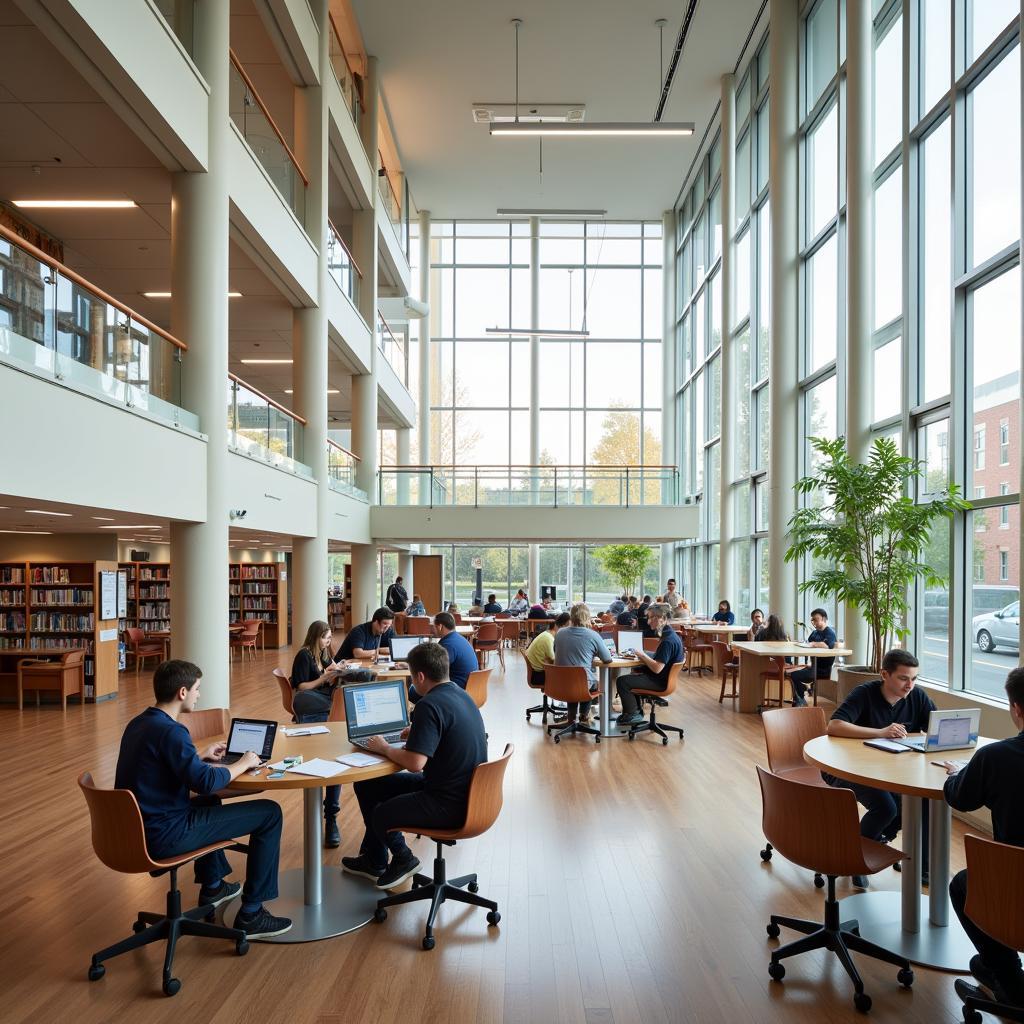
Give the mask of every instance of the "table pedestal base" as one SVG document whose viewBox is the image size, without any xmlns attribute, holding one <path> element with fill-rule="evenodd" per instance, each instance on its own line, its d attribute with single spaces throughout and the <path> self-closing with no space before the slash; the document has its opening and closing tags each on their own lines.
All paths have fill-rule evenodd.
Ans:
<svg viewBox="0 0 1024 1024">
<path fill-rule="evenodd" d="M 901 924 L 901 893 L 892 891 L 860 893 L 845 897 L 840 902 L 840 913 L 844 921 L 854 918 L 859 922 L 860 933 L 863 937 L 905 957 L 914 964 L 940 970 L 967 974 L 970 959 L 977 951 L 961 927 L 955 913 L 950 909 L 948 927 L 934 926 L 929 919 L 929 897 L 920 896 L 920 912 L 921 930 L 917 932 L 903 931 Z"/>
<path fill-rule="evenodd" d="M 294 926 L 286 933 L 263 940 L 272 943 L 297 943 L 317 940 L 344 934 L 363 926 L 372 919 L 379 898 L 387 894 L 376 889 L 371 881 L 344 874 L 336 865 L 325 866 L 322 878 L 322 902 L 316 905 L 304 904 L 304 873 L 300 868 L 282 872 L 279 877 L 280 897 L 268 903 L 268 908 L 275 916 L 290 917 Z M 229 916 L 232 920 L 238 904 L 235 900 L 229 906 Z"/>
</svg>

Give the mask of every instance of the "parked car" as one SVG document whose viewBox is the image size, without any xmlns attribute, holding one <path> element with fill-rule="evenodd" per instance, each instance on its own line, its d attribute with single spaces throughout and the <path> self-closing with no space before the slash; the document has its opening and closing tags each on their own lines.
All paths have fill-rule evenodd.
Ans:
<svg viewBox="0 0 1024 1024">
<path fill-rule="evenodd" d="M 1019 613 L 1020 605 L 1019 600 L 1010 603 L 998 611 L 982 613 L 972 618 L 972 635 L 981 652 L 988 652 L 1000 647 L 1019 649 L 1020 645 L 1019 626 Z"/>
<path fill-rule="evenodd" d="M 935 591 L 925 591 L 924 596 L 924 629 L 929 629 L 947 631 L 949 623 L 949 592 L 945 589 Z"/>
</svg>

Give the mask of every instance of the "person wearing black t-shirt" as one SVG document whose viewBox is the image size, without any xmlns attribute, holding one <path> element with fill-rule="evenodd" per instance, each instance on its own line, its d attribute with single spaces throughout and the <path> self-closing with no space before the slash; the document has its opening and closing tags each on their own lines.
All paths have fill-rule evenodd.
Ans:
<svg viewBox="0 0 1024 1024">
<path fill-rule="evenodd" d="M 881 679 L 858 685 L 835 711 L 826 731 L 831 736 L 865 739 L 881 738 L 900 739 L 912 732 L 926 732 L 930 713 L 936 707 L 926 693 L 915 687 L 919 661 L 903 649 L 892 649 L 883 657 Z M 861 835 L 874 841 L 891 842 L 901 828 L 901 796 L 897 794 L 840 779 L 823 772 L 823 778 L 830 785 L 853 790 L 858 800 L 868 811 L 861 820 Z M 928 884 L 928 801 L 922 801 L 922 881 Z M 864 876 L 853 876 L 854 885 L 867 887 Z"/>
<path fill-rule="evenodd" d="M 618 677 L 616 684 L 623 711 L 616 720 L 620 727 L 626 728 L 643 722 L 645 716 L 640 712 L 637 699 L 633 693 L 633 689 L 665 690 L 672 666 L 684 659 L 684 649 L 680 637 L 668 624 L 670 609 L 665 604 L 652 604 L 647 613 L 648 627 L 659 639 L 658 649 L 652 654 L 639 650 L 634 652 L 641 662 L 639 671 Z"/>
<path fill-rule="evenodd" d="M 424 643 L 412 648 L 407 659 L 413 684 L 420 697 L 405 735 L 405 748 L 392 747 L 379 736 L 366 741 L 366 750 L 390 760 L 406 771 L 356 783 L 354 788 L 366 829 L 358 856 L 341 858 L 344 871 L 373 879 L 378 889 L 392 889 L 415 873 L 420 864 L 407 845 L 402 833 L 388 830 L 394 826 L 452 829 L 461 827 L 465 821 L 470 784 L 476 767 L 488 758 L 483 719 L 469 694 L 449 680 L 448 655 L 441 645 Z"/>
<path fill-rule="evenodd" d="M 1024 848 L 1024 756 L 1024 667 L 1010 671 L 1005 684 L 1011 718 L 1018 732 L 1016 736 L 978 748 L 964 767 L 953 761 L 944 762 L 948 775 L 944 789 L 946 801 L 954 809 L 965 812 L 987 807 L 991 811 L 994 839 L 999 842 Z M 951 903 L 960 921 L 979 954 L 970 960 L 970 973 L 994 994 L 998 1001 L 1024 1008 L 1024 974 L 1017 951 L 998 943 L 974 924 L 965 911 L 969 873 L 964 869 L 954 876 L 949 885 Z M 984 995 L 967 982 L 957 978 L 954 988 L 961 997 Z"/>
<path fill-rule="evenodd" d="M 637 626 L 642 630 L 647 629 L 647 614 L 652 602 L 652 596 L 645 594 L 636 609 L 637 615 Z"/>
<path fill-rule="evenodd" d="M 381 653 L 390 653 L 390 643 L 394 636 L 392 628 L 394 615 L 389 608 L 381 607 L 376 610 L 369 622 L 358 624 L 351 629 L 333 659 L 337 662 L 349 659 L 372 658 Z"/>
<path fill-rule="evenodd" d="M 805 706 L 807 694 L 817 679 L 829 679 L 835 659 L 824 657 L 816 657 L 811 659 L 814 663 L 813 667 L 807 667 L 794 672 L 790 678 L 792 686 L 794 706 Z M 811 613 L 810 618 L 813 629 L 807 636 L 807 641 L 811 647 L 825 647 L 833 650 L 837 644 L 836 632 L 828 625 L 828 614 L 823 608 L 816 608 Z"/>
</svg>

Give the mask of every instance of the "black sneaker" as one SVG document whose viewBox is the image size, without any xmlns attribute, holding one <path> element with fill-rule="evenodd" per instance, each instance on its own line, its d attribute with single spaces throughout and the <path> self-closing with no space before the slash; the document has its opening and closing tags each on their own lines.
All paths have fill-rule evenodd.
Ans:
<svg viewBox="0 0 1024 1024">
<path fill-rule="evenodd" d="M 249 939 L 269 938 L 286 932 L 292 928 L 292 921 L 287 918 L 274 916 L 262 905 L 255 914 L 247 916 L 240 910 L 235 919 L 233 927 L 244 931 Z"/>
<path fill-rule="evenodd" d="M 980 955 L 975 955 L 971 957 L 969 964 L 970 973 L 981 985 L 993 992 L 996 984 L 995 974 L 985 964 Z"/>
<path fill-rule="evenodd" d="M 343 857 L 341 861 L 343 872 L 367 878 L 375 882 L 386 869 L 372 864 L 365 855 L 361 855 L 353 857 Z"/>
<path fill-rule="evenodd" d="M 324 846 L 329 849 L 338 848 L 341 844 L 341 838 L 336 816 L 334 815 L 325 815 L 324 834 Z"/>
<path fill-rule="evenodd" d="M 866 889 L 868 885 L 866 876 L 860 875 L 853 875 L 851 878 L 851 882 L 854 887 L 862 889 Z"/>
<path fill-rule="evenodd" d="M 629 728 L 635 725 L 640 724 L 646 721 L 645 716 L 638 712 L 631 715 L 623 715 L 618 717 L 617 724 L 622 728 Z"/>
<path fill-rule="evenodd" d="M 241 883 L 222 880 L 219 885 L 216 891 L 208 895 L 206 895 L 200 892 L 198 903 L 201 906 L 206 906 L 212 909 L 236 897 L 241 892 Z"/>
<path fill-rule="evenodd" d="M 415 874 L 420 865 L 419 861 L 411 852 L 400 859 L 393 858 L 390 864 L 377 879 L 376 884 L 377 889 L 386 890 L 394 888 Z"/>
<path fill-rule="evenodd" d="M 957 978 L 954 982 L 954 988 L 957 995 L 964 1001 L 970 998 L 986 1001 L 990 1000 L 989 993 L 982 988 L 968 982 L 961 978 Z"/>
</svg>

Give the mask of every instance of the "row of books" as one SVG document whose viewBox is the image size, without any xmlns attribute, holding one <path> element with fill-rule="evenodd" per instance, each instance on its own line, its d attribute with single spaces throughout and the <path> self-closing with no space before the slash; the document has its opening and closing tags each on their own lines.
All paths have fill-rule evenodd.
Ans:
<svg viewBox="0 0 1024 1024">
<path fill-rule="evenodd" d="M 26 617 L 24 612 L 0 612 L 0 631 L 6 632 L 25 631 Z"/>
<path fill-rule="evenodd" d="M 146 587 L 140 587 L 138 595 L 140 600 L 165 599 L 170 597 L 170 589 L 168 585 L 160 585 L 152 586 Z"/>
<path fill-rule="evenodd" d="M 240 595 L 241 591 L 240 585 L 229 585 L 229 596 L 236 596 Z"/>
<path fill-rule="evenodd" d="M 276 583 L 247 583 L 243 584 L 243 594 L 261 594 L 276 595 L 277 591 L 277 587 Z"/>
<path fill-rule="evenodd" d="M 0 566 L 0 583 L 18 584 L 24 582 L 24 571 L 21 567 L 4 566 Z"/>
<path fill-rule="evenodd" d="M 149 618 L 158 617 L 168 617 L 170 613 L 169 601 L 154 601 L 148 603 L 144 608 L 140 608 L 139 620 L 143 621 Z"/>
<path fill-rule="evenodd" d="M 92 631 L 95 627 L 95 619 L 93 613 L 85 614 L 59 613 L 52 612 L 44 613 L 31 613 L 30 620 L 30 627 L 33 632 L 40 631 L 72 632 L 77 631 Z"/>
<path fill-rule="evenodd" d="M 143 581 L 154 580 L 169 580 L 169 568 L 163 567 L 159 568 L 139 567 L 139 580 Z"/>
<path fill-rule="evenodd" d="M 241 621 L 242 618 L 249 619 L 258 619 L 268 623 L 277 623 L 276 611 L 266 611 L 252 610 L 246 609 L 244 616 L 234 611 L 230 611 L 230 622 L 235 623 Z"/>
<path fill-rule="evenodd" d="M 24 589 L 19 590 L 13 588 L 0 590 L 0 606 L 11 606 L 24 607 L 25 603 L 25 596 Z"/>
<path fill-rule="evenodd" d="M 248 597 L 243 600 L 242 606 L 244 610 L 272 610 L 276 608 L 276 599 L 268 597 Z"/>
<path fill-rule="evenodd" d="M 65 584 L 70 583 L 70 573 L 68 567 L 64 566 L 38 566 L 31 568 L 30 574 L 32 583 L 44 584 Z"/>
<path fill-rule="evenodd" d="M 89 587 L 72 587 L 64 589 L 55 588 L 43 590 L 33 589 L 31 593 L 31 602 L 35 605 L 69 605 L 73 604 L 91 608 L 93 604 L 93 589 Z"/>
<path fill-rule="evenodd" d="M 66 649 L 85 648 L 87 652 L 92 653 L 94 648 L 92 640 L 86 641 L 81 638 L 68 638 L 40 637 L 34 636 L 29 639 L 28 647 L 33 650 L 45 648 Z"/>
<path fill-rule="evenodd" d="M 268 579 L 272 580 L 277 578 L 275 565 L 241 565 L 241 577 L 244 579 Z"/>
<path fill-rule="evenodd" d="M 155 618 L 149 619 L 145 618 L 141 618 L 137 620 L 138 627 L 142 629 L 146 632 L 161 631 L 169 631 L 171 627 L 169 618 Z"/>
</svg>

